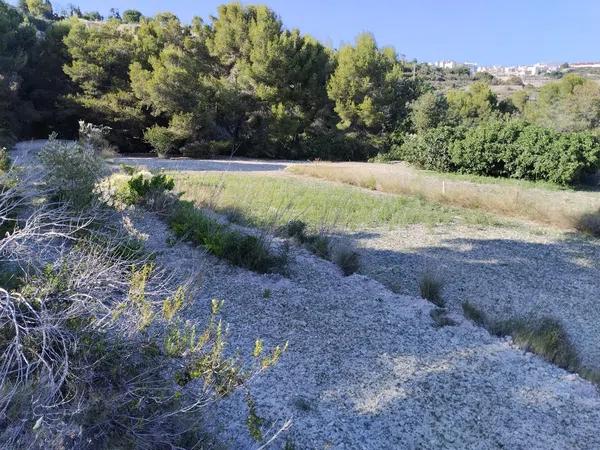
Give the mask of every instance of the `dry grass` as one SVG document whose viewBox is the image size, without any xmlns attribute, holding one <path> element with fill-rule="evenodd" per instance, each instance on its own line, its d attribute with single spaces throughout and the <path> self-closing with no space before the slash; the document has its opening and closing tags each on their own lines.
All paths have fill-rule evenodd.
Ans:
<svg viewBox="0 0 600 450">
<path fill-rule="evenodd" d="M 600 193 L 563 190 L 549 187 L 538 187 L 535 183 L 510 180 L 484 179 L 473 181 L 449 174 L 439 174 L 418 170 L 403 164 L 347 163 L 315 163 L 293 166 L 287 169 L 292 173 L 330 180 L 383 192 L 415 196 L 427 200 L 472 209 L 481 210 L 504 216 L 520 218 L 565 229 L 575 229 L 600 236 Z"/>
</svg>

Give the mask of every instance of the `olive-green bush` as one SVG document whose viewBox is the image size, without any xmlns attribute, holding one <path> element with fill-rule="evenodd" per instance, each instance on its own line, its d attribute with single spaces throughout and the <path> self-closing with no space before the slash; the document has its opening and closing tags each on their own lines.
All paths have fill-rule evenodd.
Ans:
<svg viewBox="0 0 600 450">
<path fill-rule="evenodd" d="M 419 134 L 406 136 L 405 140 L 399 147 L 395 147 L 395 156 L 400 159 L 410 162 L 421 168 L 426 169 L 444 171 L 451 171 L 455 170 L 455 165 L 452 161 L 449 152 L 450 145 L 455 141 L 461 139 L 464 131 L 462 127 L 441 126 L 443 127 L 433 128 Z"/>
<path fill-rule="evenodd" d="M 449 148 L 451 159 L 458 171 L 467 173 L 535 180 L 544 180 L 563 185 L 573 184 L 581 181 L 582 177 L 598 168 L 600 161 L 600 137 L 592 131 L 570 132 L 561 132 L 516 120 L 486 122 L 466 132 L 463 139 L 455 141 Z"/>
<path fill-rule="evenodd" d="M 588 174 L 592 173 L 600 168 L 600 135 L 594 131 L 560 132 L 513 118 L 506 120 L 489 120 L 471 128 L 444 126 L 427 130 L 415 135 L 407 135 L 400 145 L 393 146 L 390 152 L 379 157 L 383 160 L 404 160 L 421 168 L 442 171 L 455 171 L 478 175 L 547 181 L 562 185 L 577 184 Z"/>
</svg>

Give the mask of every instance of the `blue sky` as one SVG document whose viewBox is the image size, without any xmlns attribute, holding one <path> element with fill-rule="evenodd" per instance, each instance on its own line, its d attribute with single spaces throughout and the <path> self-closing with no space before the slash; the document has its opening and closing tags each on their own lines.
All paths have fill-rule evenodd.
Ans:
<svg viewBox="0 0 600 450">
<path fill-rule="evenodd" d="M 280 15 L 288 28 L 297 28 L 335 47 L 344 42 L 351 42 L 355 35 L 363 31 L 372 31 L 380 45 L 393 45 L 400 54 L 423 61 L 434 61 L 440 59 L 454 59 L 460 61 L 473 61 L 483 64 L 524 64 L 528 63 L 600 60 L 600 0 L 396 0 L 264 0 L 258 2 L 270 6 Z M 147 15 L 166 10 L 176 13 L 183 21 L 188 21 L 194 16 L 209 17 L 223 1 L 205 0 L 137 1 L 119 0 L 63 0 L 54 2 L 55 6 L 65 5 L 70 1 L 80 6 L 82 10 L 98 10 L 104 15 L 112 5 L 122 11 L 129 8 L 138 9 Z"/>
</svg>

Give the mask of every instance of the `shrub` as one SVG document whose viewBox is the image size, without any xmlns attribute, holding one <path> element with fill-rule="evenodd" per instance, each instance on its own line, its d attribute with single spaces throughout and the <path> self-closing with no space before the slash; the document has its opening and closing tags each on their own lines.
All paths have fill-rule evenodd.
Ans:
<svg viewBox="0 0 600 450">
<path fill-rule="evenodd" d="M 181 152 L 183 156 L 191 158 L 205 159 L 206 158 L 212 158 L 214 155 L 210 146 L 205 142 L 200 142 L 196 141 L 194 142 L 188 143 L 181 148 Z"/>
<path fill-rule="evenodd" d="M 110 145 L 106 137 L 109 133 L 111 129 L 110 127 L 100 125 L 96 125 L 80 120 L 79 123 L 79 139 L 82 145 L 86 145 L 100 151 L 107 149 Z"/>
<path fill-rule="evenodd" d="M 445 301 L 442 297 L 443 281 L 434 274 L 430 272 L 426 272 L 420 277 L 419 284 L 420 294 L 422 298 L 426 299 L 434 304 L 439 307 L 443 307 L 445 305 Z"/>
<path fill-rule="evenodd" d="M 226 155 L 231 153 L 232 149 L 232 142 L 228 140 L 218 140 L 209 142 L 213 155 Z"/>
<path fill-rule="evenodd" d="M 425 169 L 444 171 L 449 171 L 454 170 L 454 165 L 449 154 L 449 149 L 453 142 L 460 139 L 463 131 L 461 127 L 454 127 L 444 126 L 428 130 L 420 134 L 408 136 L 400 148 L 393 149 L 394 153 L 398 158 L 414 164 L 419 167 Z"/>
<path fill-rule="evenodd" d="M 454 142 L 450 147 L 451 163 L 461 172 L 491 176 L 510 176 L 505 163 L 507 155 L 513 155 L 514 151 L 508 147 L 514 144 L 525 124 L 519 121 L 504 122 L 500 121 L 490 121 L 466 131 L 463 138 Z"/>
<path fill-rule="evenodd" d="M 82 208 L 89 205 L 95 197 L 94 190 L 96 184 L 107 172 L 103 159 L 91 147 L 72 142 L 59 142 L 52 136 L 48 143 L 38 155 L 44 169 L 43 178 L 47 186 L 59 200 L 67 202 L 75 208 Z"/>
<path fill-rule="evenodd" d="M 174 180 L 165 174 L 152 174 L 149 178 L 142 173 L 140 173 L 128 179 L 126 186 L 118 195 L 120 200 L 129 205 L 138 203 L 153 211 L 165 211 L 176 200 L 175 196 L 169 194 L 174 188 Z"/>
<path fill-rule="evenodd" d="M 589 234 L 593 236 L 600 237 L 600 209 L 599 211 L 588 213 L 583 215 L 576 220 L 575 227 L 578 230 Z"/>
<path fill-rule="evenodd" d="M 451 160 L 458 171 L 477 175 L 500 176 L 536 180 L 544 180 L 563 185 L 576 183 L 585 175 L 597 169 L 600 163 L 600 138 L 593 132 L 566 132 L 562 133 L 518 120 L 489 121 L 467 131 L 463 139 L 455 141 L 450 148 Z"/>
<path fill-rule="evenodd" d="M 169 224 L 176 235 L 190 240 L 196 244 L 205 247 L 207 251 L 216 256 L 224 259 L 235 265 L 262 273 L 280 271 L 285 264 L 285 255 L 273 255 L 264 239 L 234 231 L 212 219 L 208 218 L 190 202 L 180 201 L 173 208 L 168 219 Z"/>
<path fill-rule="evenodd" d="M 173 131 L 166 127 L 155 125 L 145 130 L 144 134 L 144 138 L 152 147 L 159 157 L 164 158 L 174 153 L 177 146 L 180 141 L 180 139 Z"/>
</svg>

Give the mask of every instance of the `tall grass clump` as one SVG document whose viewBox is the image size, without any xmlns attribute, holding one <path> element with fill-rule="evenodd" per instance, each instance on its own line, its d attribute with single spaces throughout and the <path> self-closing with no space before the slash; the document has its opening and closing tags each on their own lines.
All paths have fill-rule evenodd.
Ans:
<svg viewBox="0 0 600 450">
<path fill-rule="evenodd" d="M 331 251 L 331 261 L 335 263 L 342 271 L 345 276 L 351 275 L 357 272 L 360 268 L 360 254 L 348 245 L 343 243 L 338 242 L 333 245 Z"/>
<path fill-rule="evenodd" d="M 419 288 L 421 297 L 431 302 L 439 307 L 445 307 L 445 302 L 442 296 L 444 282 L 439 276 L 429 271 L 427 271 L 420 276 L 419 283 Z"/>
<path fill-rule="evenodd" d="M 575 227 L 577 230 L 582 232 L 593 236 L 600 237 L 600 209 L 595 212 L 591 212 L 583 214 L 576 220 Z"/>
<path fill-rule="evenodd" d="M 327 259 L 335 263 L 342 271 L 345 276 L 351 275 L 359 270 L 360 266 L 360 255 L 348 244 L 340 241 L 334 242 L 322 231 L 318 233 L 311 233 L 307 231 L 307 223 L 297 219 L 289 222 L 282 229 L 284 235 L 295 240 L 298 243 L 314 254 L 324 259 Z"/>
</svg>

